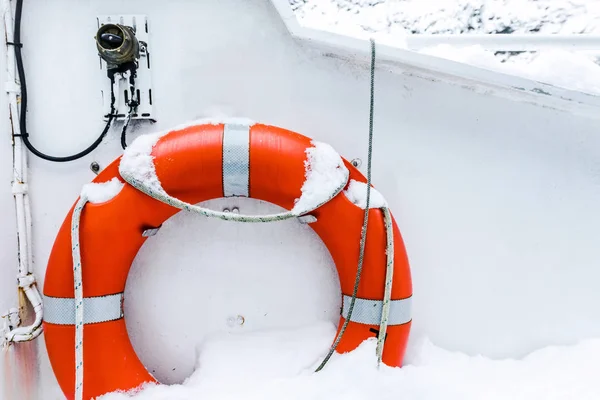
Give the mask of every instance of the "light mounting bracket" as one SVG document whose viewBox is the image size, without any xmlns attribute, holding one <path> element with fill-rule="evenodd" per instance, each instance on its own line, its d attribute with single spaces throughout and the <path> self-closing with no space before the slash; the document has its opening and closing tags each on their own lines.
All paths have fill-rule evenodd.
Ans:
<svg viewBox="0 0 600 400">
<path fill-rule="evenodd" d="M 98 32 L 96 38 L 96 44 L 98 52 L 101 74 L 101 91 L 103 107 L 103 115 L 106 122 L 111 110 L 111 82 L 107 78 L 109 69 L 118 69 L 128 63 L 136 63 L 135 75 L 135 96 L 138 103 L 136 110 L 131 116 L 131 120 L 149 120 L 156 123 L 154 115 L 149 40 L 149 25 L 146 15 L 102 15 L 97 17 Z M 115 82 L 114 87 L 116 120 L 123 121 L 127 119 L 131 97 L 130 76 L 131 70 L 115 73 Z"/>
</svg>

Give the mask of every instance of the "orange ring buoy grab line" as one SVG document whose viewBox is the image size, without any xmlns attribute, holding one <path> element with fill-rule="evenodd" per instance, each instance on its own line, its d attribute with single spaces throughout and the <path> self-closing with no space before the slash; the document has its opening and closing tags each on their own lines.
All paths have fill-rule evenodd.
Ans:
<svg viewBox="0 0 600 400">
<path fill-rule="evenodd" d="M 327 144 L 312 141 L 305 136 L 279 127 L 237 120 L 226 121 L 198 121 L 162 134 L 139 136 L 127 149 L 124 154 L 109 165 L 89 184 L 85 185 L 79 200 L 71 209 L 59 230 L 49 257 L 44 284 L 44 322 L 45 342 L 50 362 L 60 387 L 68 399 L 75 399 L 76 359 L 81 357 L 82 387 L 77 395 L 89 399 L 117 390 L 130 390 L 154 379 L 135 354 L 126 329 L 123 306 L 126 280 L 132 262 L 147 237 L 145 233 L 159 228 L 163 222 L 183 208 L 224 219 L 249 218 L 261 223 L 257 216 L 246 216 L 209 210 L 192 205 L 214 198 L 241 196 L 268 201 L 290 211 L 266 217 L 268 221 L 311 215 L 311 226 L 328 248 L 338 272 L 342 294 L 340 328 L 347 317 L 355 278 L 364 210 L 365 177 Z M 408 258 L 399 229 L 380 193 L 371 187 L 371 202 L 363 272 L 354 307 L 347 329 L 336 350 L 340 353 L 352 351 L 366 339 L 378 336 L 385 306 L 389 309 L 386 334 L 380 337 L 385 343 L 382 357 L 385 365 L 401 367 L 411 327 L 412 285 Z M 388 235 L 393 239 L 393 275 L 388 305 L 385 300 Z M 131 182 L 186 204 L 172 204 L 148 195 L 134 186 Z M 73 258 L 76 252 L 80 255 L 81 283 L 77 288 Z M 77 249 L 73 247 L 71 219 L 79 218 Z M 81 339 L 85 346 L 75 349 L 77 319 L 80 323 Z M 76 290 L 81 289 L 81 303 L 76 304 Z M 386 233 L 386 213 L 392 229 Z"/>
</svg>

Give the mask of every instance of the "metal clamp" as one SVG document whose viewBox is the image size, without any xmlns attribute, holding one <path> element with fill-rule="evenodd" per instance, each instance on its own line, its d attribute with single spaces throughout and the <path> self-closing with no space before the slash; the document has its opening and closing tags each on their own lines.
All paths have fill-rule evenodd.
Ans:
<svg viewBox="0 0 600 400">
<path fill-rule="evenodd" d="M 298 221 L 302 224 L 308 224 L 313 223 L 317 221 L 317 219 L 314 215 L 308 214 L 307 215 L 303 215 L 298 217 Z"/>
<path fill-rule="evenodd" d="M 21 93 L 21 89 L 20 85 L 15 82 L 11 81 L 7 81 L 5 84 L 5 88 L 6 92 L 11 93 Z"/>
<path fill-rule="evenodd" d="M 16 181 L 15 181 L 12 186 L 12 193 L 15 194 L 27 194 L 28 192 L 28 185 L 24 183 Z"/>
<path fill-rule="evenodd" d="M 29 274 L 21 276 L 18 277 L 18 287 L 23 288 L 29 287 L 33 285 L 36 281 L 36 280 L 33 274 L 29 273 Z"/>
<path fill-rule="evenodd" d="M 142 234 L 143 237 L 151 237 L 156 235 L 160 229 L 162 225 L 161 226 L 154 228 L 148 228 L 143 231 Z"/>
</svg>

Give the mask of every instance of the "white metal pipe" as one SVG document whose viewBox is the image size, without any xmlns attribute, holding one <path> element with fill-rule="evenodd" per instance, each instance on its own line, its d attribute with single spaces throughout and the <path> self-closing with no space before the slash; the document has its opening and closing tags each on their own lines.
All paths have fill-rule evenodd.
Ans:
<svg viewBox="0 0 600 400">
<path fill-rule="evenodd" d="M 31 207 L 29 197 L 29 193 L 24 193 L 24 204 L 26 227 L 26 235 L 28 244 L 27 247 L 27 258 L 28 262 L 27 265 L 27 269 L 29 274 L 33 274 L 33 264 L 32 260 L 33 260 L 32 229 L 32 220 Z"/>
<path fill-rule="evenodd" d="M 23 193 L 18 193 L 19 186 L 22 182 L 23 160 L 22 142 L 18 136 L 14 136 L 20 134 L 20 126 L 18 122 L 18 109 L 17 105 L 15 55 L 14 50 L 7 44 L 6 55 L 6 67 L 7 77 L 6 88 L 9 104 L 9 112 L 13 131 L 13 192 L 15 199 L 15 205 L 17 224 L 17 231 L 19 251 L 19 257 L 18 276 L 28 275 L 28 265 L 22 262 L 23 254 L 27 260 L 26 237 L 26 228 Z M 12 42 L 14 38 L 13 19 L 12 10 L 10 4 L 10 0 L 4 0 L 3 5 L 5 36 L 7 42 Z"/>
<path fill-rule="evenodd" d="M 28 174 L 27 151 L 20 137 L 17 137 L 13 144 L 14 145 L 15 161 L 16 166 L 20 165 L 21 167 L 19 175 L 22 184 L 25 185 L 25 190 L 23 193 L 24 222 L 25 222 L 26 250 L 25 248 L 26 259 L 23 263 L 27 269 L 27 273 L 32 274 L 33 272 L 33 266 L 32 262 L 33 258 L 32 252 L 33 248 L 32 243 L 32 218 L 28 184 Z M 20 132 L 20 125 L 15 131 Z"/>
<path fill-rule="evenodd" d="M 18 245 L 19 250 L 18 265 L 18 277 L 22 277 L 28 275 L 27 252 L 28 254 L 27 247 L 26 228 L 23 193 L 14 193 L 17 225 Z M 13 191 L 16 185 L 13 185 Z"/>
<path fill-rule="evenodd" d="M 502 51 L 535 51 L 547 49 L 561 49 L 581 51 L 584 50 L 600 50 L 600 35 L 584 34 L 415 34 L 405 36 L 406 46 L 412 50 L 418 50 L 439 45 L 450 45 L 456 47 L 465 47 L 478 45 L 487 50 Z"/>
<path fill-rule="evenodd" d="M 43 307 L 42 299 L 38 290 L 32 267 L 32 248 L 31 244 L 32 232 L 32 222 L 30 204 L 27 185 L 28 177 L 27 152 L 20 137 L 19 112 L 17 102 L 17 92 L 21 93 L 17 81 L 14 49 L 7 45 L 6 58 L 6 65 L 7 77 L 6 88 L 9 105 L 9 112 L 13 133 L 13 192 L 15 200 L 19 254 L 18 276 L 19 288 L 23 290 L 35 313 L 35 320 L 31 325 L 17 327 L 6 332 L 3 339 L 8 343 L 33 340 L 42 333 Z M 3 0 L 3 17 L 6 41 L 14 42 L 13 16 L 10 0 Z"/>
</svg>

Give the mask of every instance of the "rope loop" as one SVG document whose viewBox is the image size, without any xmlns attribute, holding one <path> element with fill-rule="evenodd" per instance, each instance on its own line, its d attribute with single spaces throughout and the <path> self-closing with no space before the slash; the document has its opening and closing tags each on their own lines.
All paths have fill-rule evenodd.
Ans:
<svg viewBox="0 0 600 400">
<path fill-rule="evenodd" d="M 164 203 L 177 208 L 210 217 L 228 221 L 255 223 L 280 221 L 300 217 L 298 216 L 305 215 L 327 203 L 335 197 L 344 189 L 347 184 L 350 172 L 346 172 L 346 176 L 342 183 L 333 190 L 325 200 L 306 210 L 294 211 L 287 211 L 282 213 L 266 215 L 247 215 L 228 212 L 217 211 L 185 202 L 170 195 L 163 190 L 154 188 L 149 184 L 140 180 L 133 176 L 129 171 L 121 170 L 120 173 L 124 180 L 132 186 L 149 196 Z"/>
</svg>

